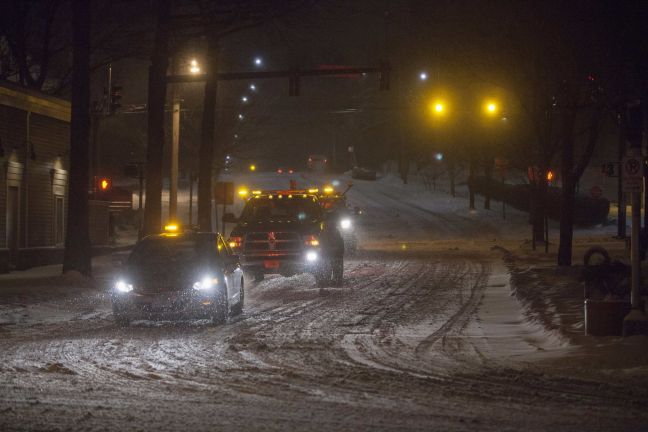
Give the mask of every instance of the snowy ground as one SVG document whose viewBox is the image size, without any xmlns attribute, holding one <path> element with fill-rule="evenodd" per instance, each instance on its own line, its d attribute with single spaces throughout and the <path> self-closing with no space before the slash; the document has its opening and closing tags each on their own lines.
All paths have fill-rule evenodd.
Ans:
<svg viewBox="0 0 648 432">
<path fill-rule="evenodd" d="M 91 288 L 57 276 L 57 267 L 0 277 L 0 430 L 372 430 L 648 430 L 646 374 L 641 365 L 633 364 L 632 381 L 615 372 L 614 364 L 578 366 L 591 347 L 582 347 L 532 320 L 511 293 L 510 279 L 502 260 L 502 249 L 520 245 L 528 233 L 525 214 L 509 210 L 505 221 L 497 210 L 468 212 L 465 199 L 402 184 L 388 177 L 378 182 L 357 181 L 349 194 L 350 203 L 364 209 L 360 230 L 362 250 L 345 264 L 345 286 L 318 291 L 311 276 L 273 277 L 247 289 L 245 314 L 215 328 L 203 322 L 141 322 L 124 330 L 114 325 L 105 288 L 111 272 L 110 257 L 96 260 L 97 283 Z M 288 177 L 259 173 L 254 176 L 234 179 L 251 186 L 284 187 Z M 299 176 L 300 186 L 325 180 Z M 633 340 L 641 354 L 646 338 Z"/>
</svg>

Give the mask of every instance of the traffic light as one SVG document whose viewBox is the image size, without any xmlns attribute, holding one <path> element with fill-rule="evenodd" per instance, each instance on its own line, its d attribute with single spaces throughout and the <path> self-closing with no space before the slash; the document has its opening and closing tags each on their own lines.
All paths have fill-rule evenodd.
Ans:
<svg viewBox="0 0 648 432">
<path fill-rule="evenodd" d="M 111 183 L 110 179 L 103 177 L 98 180 L 98 189 L 103 192 L 104 192 L 108 191 L 111 187 Z"/>
<path fill-rule="evenodd" d="M 111 115 L 116 113 L 116 112 L 121 106 L 122 90 L 122 86 L 115 85 L 111 87 L 110 94 L 109 106 Z"/>
</svg>

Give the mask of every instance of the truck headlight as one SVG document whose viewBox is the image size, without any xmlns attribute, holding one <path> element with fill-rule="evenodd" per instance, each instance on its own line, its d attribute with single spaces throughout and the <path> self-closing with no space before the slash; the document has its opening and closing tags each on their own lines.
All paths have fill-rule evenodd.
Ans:
<svg viewBox="0 0 648 432">
<path fill-rule="evenodd" d="M 133 285 L 124 281 L 125 280 L 118 280 L 115 284 L 115 288 L 118 292 L 123 293 L 127 293 L 132 291 L 133 289 Z"/>
<path fill-rule="evenodd" d="M 313 251 L 308 251 L 306 254 L 306 260 L 309 262 L 313 262 L 317 261 L 318 257 L 318 256 L 317 252 Z"/>
<path fill-rule="evenodd" d="M 350 219 L 345 218 L 340 221 L 340 227 L 345 230 L 350 229 L 352 225 L 352 223 Z"/>
<path fill-rule="evenodd" d="M 218 279 L 213 277 L 206 276 L 201 279 L 201 280 L 194 283 L 193 285 L 193 289 L 198 290 L 205 290 L 209 289 L 218 284 Z"/>
</svg>

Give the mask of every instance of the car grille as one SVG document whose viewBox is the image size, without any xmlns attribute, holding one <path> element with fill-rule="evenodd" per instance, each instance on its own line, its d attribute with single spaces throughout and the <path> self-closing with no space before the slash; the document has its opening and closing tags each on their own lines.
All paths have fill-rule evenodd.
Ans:
<svg viewBox="0 0 648 432">
<path fill-rule="evenodd" d="M 251 233 L 246 236 L 244 244 L 245 246 L 245 253 L 257 253 L 270 252 L 274 253 L 278 252 L 293 253 L 297 253 L 301 251 L 301 241 L 300 237 L 297 233 L 289 232 L 262 232 L 260 233 Z"/>
<path fill-rule="evenodd" d="M 148 283 L 135 286 L 134 291 L 140 294 L 148 295 L 157 294 L 167 293 L 172 292 L 181 291 L 186 288 L 182 284 L 172 285 L 162 283 L 158 284 Z"/>
</svg>

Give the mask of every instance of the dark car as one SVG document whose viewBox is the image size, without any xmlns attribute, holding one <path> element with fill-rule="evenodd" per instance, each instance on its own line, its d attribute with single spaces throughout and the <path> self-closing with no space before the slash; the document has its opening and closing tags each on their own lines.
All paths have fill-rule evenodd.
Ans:
<svg viewBox="0 0 648 432">
<path fill-rule="evenodd" d="M 168 233 L 146 237 L 135 246 L 114 282 L 111 292 L 113 311 L 116 322 L 121 325 L 127 325 L 133 319 L 163 316 L 178 316 L 210 319 L 215 323 L 223 323 L 228 316 L 241 313 L 244 300 L 244 279 L 238 257 L 234 254 L 218 233 L 185 232 L 186 233 Z"/>
<path fill-rule="evenodd" d="M 351 172 L 351 177 L 355 179 L 364 180 L 375 181 L 377 178 L 377 171 L 369 168 L 355 166 Z"/>
<path fill-rule="evenodd" d="M 256 281 L 263 280 L 265 274 L 279 274 L 286 276 L 308 272 L 313 273 L 319 285 L 324 282 L 324 276 L 319 270 L 326 267 L 326 253 L 321 249 L 320 238 L 323 228 L 322 219 L 323 211 L 318 202 L 317 194 L 300 191 L 285 190 L 287 191 L 268 191 L 254 195 L 248 199 L 240 217 L 235 220 L 237 224 L 230 234 L 229 245 L 240 255 L 242 265 L 245 271 L 253 275 Z"/>
</svg>

